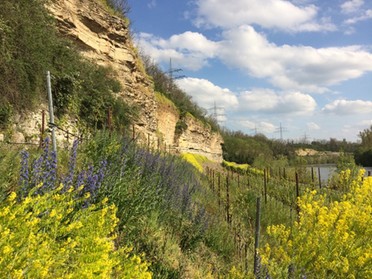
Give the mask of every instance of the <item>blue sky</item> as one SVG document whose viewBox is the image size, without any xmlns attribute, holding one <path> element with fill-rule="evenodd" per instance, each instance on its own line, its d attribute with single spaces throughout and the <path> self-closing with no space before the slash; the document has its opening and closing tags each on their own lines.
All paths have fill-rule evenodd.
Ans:
<svg viewBox="0 0 372 279">
<path fill-rule="evenodd" d="M 176 80 L 177 84 L 202 107 L 208 110 L 216 106 L 222 126 L 232 130 L 240 130 L 247 134 L 262 133 L 271 138 L 280 138 L 279 127 L 283 127 L 283 139 L 311 140 L 335 138 L 357 141 L 359 132 L 372 126 L 372 0 L 360 0 L 230 0 L 128 0 L 131 10 L 129 15 L 136 44 L 142 52 L 150 56 L 164 71 L 168 71 L 170 58 L 174 69 L 182 69 L 181 74 L 187 77 Z"/>
</svg>

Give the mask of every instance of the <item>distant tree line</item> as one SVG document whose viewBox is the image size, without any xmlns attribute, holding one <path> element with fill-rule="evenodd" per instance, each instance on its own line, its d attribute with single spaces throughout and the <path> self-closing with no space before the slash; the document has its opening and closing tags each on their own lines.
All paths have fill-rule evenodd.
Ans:
<svg viewBox="0 0 372 279">
<path fill-rule="evenodd" d="M 283 163 L 288 164 L 288 160 L 294 157 L 294 147 L 286 142 L 279 140 L 268 139 L 264 134 L 258 134 L 251 136 L 239 131 L 231 131 L 224 129 L 222 133 L 224 141 L 223 148 L 223 156 L 225 160 L 242 164 L 248 164 L 260 167 L 266 164 L 270 164 L 275 160 L 281 160 Z"/>
<path fill-rule="evenodd" d="M 367 166 L 372 166 L 372 126 L 368 129 L 366 129 L 358 134 L 362 142 L 350 142 L 345 139 L 339 140 L 332 138 L 328 140 L 315 140 L 311 142 L 305 142 L 285 141 L 273 139 L 269 139 L 265 136 L 261 134 L 253 135 L 248 135 L 240 131 L 235 131 L 223 130 L 222 133 L 224 139 L 223 150 L 223 156 L 225 160 L 243 164 L 247 163 L 259 166 L 272 163 L 276 160 L 285 158 L 288 164 L 307 164 L 330 163 L 337 163 L 339 156 L 335 156 L 331 154 L 325 155 L 320 155 L 297 157 L 295 151 L 298 149 L 307 148 L 322 152 L 324 151 L 333 152 L 337 152 L 341 154 L 347 154 L 355 158 L 355 162 L 360 165 Z"/>
<path fill-rule="evenodd" d="M 372 166 L 372 125 L 367 129 L 366 129 L 359 133 L 359 136 L 361 140 L 361 143 L 358 149 L 357 149 L 355 153 L 355 157 L 356 163 L 365 166 Z"/>
</svg>

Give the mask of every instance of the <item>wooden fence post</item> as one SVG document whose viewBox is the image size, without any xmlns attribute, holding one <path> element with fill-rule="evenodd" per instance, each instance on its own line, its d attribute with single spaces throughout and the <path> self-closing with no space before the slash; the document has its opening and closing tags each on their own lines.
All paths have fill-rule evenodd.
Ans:
<svg viewBox="0 0 372 279">
<path fill-rule="evenodd" d="M 257 197 L 256 206 L 256 217 L 255 232 L 254 257 L 254 274 L 257 275 L 258 275 L 259 271 L 258 268 L 259 262 L 259 258 L 258 251 L 259 247 L 260 229 L 260 217 L 261 213 L 260 204 L 261 202 L 260 197 Z"/>
<path fill-rule="evenodd" d="M 300 195 L 299 192 L 299 177 L 297 172 L 295 173 L 296 189 L 296 200 L 295 205 L 296 203 L 296 208 L 297 216 L 299 216 L 300 209 L 298 203 L 298 199 Z"/>
<path fill-rule="evenodd" d="M 264 169 L 264 195 L 265 205 L 267 202 L 267 171 L 268 170 Z"/>
<path fill-rule="evenodd" d="M 318 167 L 318 174 L 319 186 L 320 190 L 322 188 L 321 177 L 320 171 L 320 167 Z"/>
<path fill-rule="evenodd" d="M 311 171 L 312 183 L 314 183 L 314 169 L 315 168 L 311 167 Z"/>
<path fill-rule="evenodd" d="M 221 203 L 220 191 L 221 189 L 221 175 L 222 174 L 218 173 L 218 194 L 217 192 L 218 198 L 218 205 L 220 209 Z"/>
<path fill-rule="evenodd" d="M 226 219 L 228 224 L 231 225 L 230 209 L 230 205 L 229 188 L 229 176 L 227 176 L 226 179 Z"/>
<path fill-rule="evenodd" d="M 215 171 L 213 168 L 212 173 L 212 190 L 214 193 L 215 187 Z"/>
</svg>

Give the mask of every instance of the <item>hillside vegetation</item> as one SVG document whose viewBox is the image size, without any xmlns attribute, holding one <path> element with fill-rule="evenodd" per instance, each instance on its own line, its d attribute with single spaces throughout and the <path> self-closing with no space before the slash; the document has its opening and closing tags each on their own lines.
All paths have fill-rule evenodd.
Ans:
<svg viewBox="0 0 372 279">
<path fill-rule="evenodd" d="M 114 96 L 122 90 L 120 83 L 114 76 L 114 72 L 109 68 L 96 65 L 80 56 L 74 45 L 59 35 L 54 25 L 54 20 L 48 13 L 44 6 L 50 0 L 14 1 L 7 0 L 0 3 L 0 49 L 0 71 L 3 77 L 0 81 L 1 101 L 2 105 L 0 109 L 0 129 L 6 129 L 10 124 L 13 114 L 36 109 L 42 103 L 46 103 L 45 75 L 47 70 L 52 73 L 52 91 L 57 117 L 61 118 L 66 114 L 74 116 L 82 126 L 92 129 L 102 129 L 106 124 L 108 108 L 111 108 L 114 117 L 112 125 L 114 129 L 119 130 L 129 126 L 137 116 L 137 109 L 130 106 L 120 98 Z M 190 113 L 205 122 L 211 121 L 199 107 L 166 76 L 165 72 L 150 70 L 158 66 L 146 64 L 146 69 L 153 79 L 155 84 L 155 90 L 165 95 L 176 104 L 181 113 Z M 126 1 L 113 1 L 102 1 L 112 12 L 118 14 L 123 7 L 127 7 Z"/>
<path fill-rule="evenodd" d="M 110 69 L 98 66 L 82 58 L 70 43 L 58 35 L 52 18 L 44 7 L 46 1 L 36 0 L 7 1 L 0 2 L 0 38 L 1 42 L 0 65 L 0 71 L 3 77 L 0 81 L 1 101 L 3 105 L 0 109 L 0 125 L 3 129 L 10 124 L 12 114 L 34 109 L 42 103 L 46 103 L 46 90 L 45 81 L 46 71 L 50 71 L 52 75 L 52 90 L 57 117 L 62 117 L 66 114 L 77 116 L 80 124 L 92 128 L 102 129 L 106 121 L 108 108 L 111 107 L 115 116 L 113 122 L 114 128 L 119 129 L 131 122 L 135 114 L 135 109 L 114 97 L 121 89 L 120 83 L 114 78 Z"/>
<path fill-rule="evenodd" d="M 77 141 L 67 150 L 59 150 L 58 156 L 51 150 L 49 140 L 44 140 L 43 149 L 18 150 L 0 143 L 0 197 L 1 203 L 0 226 L 0 259 L 13 259 L 0 262 L 0 276 L 19 278 L 26 276 L 49 278 L 57 276 L 119 278 L 253 278 L 255 243 L 256 200 L 261 197 L 261 230 L 259 258 L 262 262 L 255 270 L 257 278 L 271 278 L 286 277 L 291 265 L 295 275 L 318 279 L 317 274 L 330 274 L 322 278 L 340 278 L 350 276 L 357 278 L 369 278 L 371 260 L 369 239 L 372 231 L 366 225 L 371 222 L 371 179 L 362 180 L 358 171 L 340 170 L 327 187 L 320 188 L 304 167 L 259 170 L 248 165 L 224 162 L 229 171 L 220 167 L 216 168 L 202 157 L 190 154 L 185 156 L 193 165 L 179 157 L 139 146 L 132 139 L 101 133 L 89 141 L 81 143 Z M 320 229 L 323 233 L 322 240 L 309 243 L 303 239 L 317 239 Z M 334 226 L 341 232 L 340 236 L 334 237 Z M 311 226 L 318 221 L 317 231 Z M 304 242 L 308 243 L 305 249 L 301 248 Z M 296 185 L 295 176 L 301 184 Z M 333 217 L 327 219 L 328 211 Z"/>
<path fill-rule="evenodd" d="M 224 131 L 224 163 L 220 166 L 199 155 L 187 154 L 181 157 L 138 144 L 135 138 L 123 134 L 121 129 L 136 117 L 136 110 L 114 97 L 121 90 L 119 82 L 114 78 L 110 69 L 92 64 L 78 55 L 72 44 L 61 38 L 55 30 L 53 20 L 46 11 L 41 0 L 0 1 L 0 88 L 1 94 L 0 120 L 1 130 L 10 127 L 13 113 L 33 109 L 46 99 L 44 83 L 45 70 L 53 72 L 53 89 L 58 117 L 73 113 L 94 132 L 89 140 L 75 140 L 73 144 L 58 149 L 58 153 L 52 151 L 50 139 L 45 137 L 41 146 L 13 146 L 0 141 L 0 278 L 371 278 L 371 224 L 372 182 L 370 178 L 363 178 L 355 163 L 352 153 L 368 156 L 371 149 L 372 127 L 362 132 L 360 146 L 334 140 L 310 143 L 311 147 L 343 151 L 337 159 L 337 170 L 326 186 L 319 185 L 306 167 L 310 160 L 321 162 L 322 158 L 300 158 L 295 156 L 295 150 L 309 145 L 271 140 L 262 135 L 249 136 L 239 132 Z M 218 125 L 182 91 L 178 89 L 163 71 L 145 60 L 146 69 L 153 79 L 159 99 L 166 101 L 172 100 L 182 114 L 190 113 L 218 129 Z M 113 132 L 105 130 L 105 110 L 108 106 L 116 111 Z M 108 1 L 114 11 L 124 1 Z M 256 225 L 257 207 L 260 213 L 260 226 Z"/>
</svg>

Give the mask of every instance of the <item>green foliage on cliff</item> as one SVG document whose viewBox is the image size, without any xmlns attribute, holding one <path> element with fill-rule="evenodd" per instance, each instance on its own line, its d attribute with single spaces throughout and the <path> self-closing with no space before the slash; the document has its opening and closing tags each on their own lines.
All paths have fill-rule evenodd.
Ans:
<svg viewBox="0 0 372 279">
<path fill-rule="evenodd" d="M 81 57 L 71 44 L 59 35 L 54 25 L 54 20 L 49 14 L 44 5 L 47 1 L 41 0 L 21 0 L 17 1 L 5 0 L 0 2 L 0 72 L 1 76 L 0 83 L 0 103 L 5 104 L 0 111 L 0 127 L 8 125 L 13 111 L 22 112 L 34 109 L 42 103 L 47 103 L 45 80 L 46 71 L 50 71 L 52 75 L 52 89 L 57 116 L 62 116 L 67 113 L 72 114 L 82 121 L 85 126 L 97 128 L 103 128 L 106 122 L 108 109 L 111 107 L 115 116 L 113 122 L 114 128 L 120 128 L 128 124 L 136 111 L 114 96 L 121 90 L 120 83 L 115 79 L 112 70 L 104 67 L 95 65 Z"/>
<path fill-rule="evenodd" d="M 169 76 L 169 74 L 162 70 L 159 65 L 153 62 L 150 57 L 142 54 L 142 60 L 144 64 L 146 72 L 150 75 L 154 83 L 155 91 L 163 95 L 174 103 L 179 110 L 182 115 L 188 113 L 190 114 L 204 123 L 209 125 L 213 131 L 219 131 L 220 127 L 218 125 L 217 121 L 211 117 L 207 115 L 207 110 L 201 107 L 185 92 L 178 87 L 174 79 Z"/>
<path fill-rule="evenodd" d="M 356 162 L 364 166 L 372 166 L 372 125 L 367 129 L 366 129 L 359 133 L 359 136 L 361 140 L 361 144 L 359 148 L 357 150 L 355 155 L 356 159 Z"/>
</svg>

